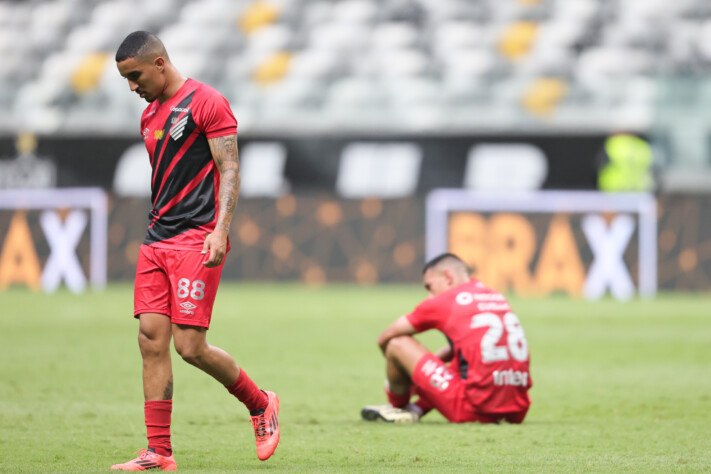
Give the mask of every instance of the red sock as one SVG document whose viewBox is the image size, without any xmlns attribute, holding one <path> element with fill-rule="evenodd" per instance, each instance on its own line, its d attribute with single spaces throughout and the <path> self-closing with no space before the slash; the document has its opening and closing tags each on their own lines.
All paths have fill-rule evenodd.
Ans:
<svg viewBox="0 0 711 474">
<path fill-rule="evenodd" d="M 172 453 L 172 448 L 170 438 L 170 430 L 172 406 L 172 400 L 158 400 L 156 401 L 145 401 L 144 409 L 145 417 L 145 422 L 147 429 L 148 447 L 153 450 L 158 454 L 169 457 Z"/>
<path fill-rule="evenodd" d="M 231 386 L 226 386 L 227 390 L 244 404 L 250 412 L 255 412 L 266 408 L 268 404 L 268 396 L 262 391 L 258 387 L 249 377 L 243 369 L 241 369 L 240 374 L 235 382 Z"/>
<path fill-rule="evenodd" d="M 433 405 L 428 401 L 421 397 L 420 397 L 416 403 L 415 401 L 415 405 L 419 408 L 420 412 L 420 416 L 423 416 L 433 409 Z"/>
<path fill-rule="evenodd" d="M 433 404 L 427 399 L 422 390 L 415 385 L 411 386 L 411 394 L 420 396 L 417 401 L 413 403 L 421 412 L 422 417 L 434 408 Z"/>
<path fill-rule="evenodd" d="M 398 408 L 402 408 L 406 406 L 409 402 L 410 398 L 410 393 L 404 394 L 396 394 L 385 388 L 386 395 L 389 403 L 394 407 Z"/>
</svg>

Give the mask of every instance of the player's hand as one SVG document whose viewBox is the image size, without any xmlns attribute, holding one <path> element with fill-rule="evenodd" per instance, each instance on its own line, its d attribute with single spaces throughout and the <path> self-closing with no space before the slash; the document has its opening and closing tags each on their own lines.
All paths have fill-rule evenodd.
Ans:
<svg viewBox="0 0 711 474">
<path fill-rule="evenodd" d="M 227 241 L 227 233 L 217 229 L 214 232 L 206 236 L 201 254 L 207 255 L 207 259 L 201 263 L 206 267 L 211 268 L 218 266 L 223 262 L 226 253 Z"/>
</svg>

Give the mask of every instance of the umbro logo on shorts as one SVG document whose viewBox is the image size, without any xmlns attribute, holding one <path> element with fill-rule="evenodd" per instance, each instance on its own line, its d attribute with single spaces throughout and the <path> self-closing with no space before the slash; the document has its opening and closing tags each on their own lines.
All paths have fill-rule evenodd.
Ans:
<svg viewBox="0 0 711 474">
<path fill-rule="evenodd" d="M 197 305 L 194 304 L 188 301 L 186 301 L 178 305 L 182 308 L 180 311 L 181 313 L 190 314 L 194 314 L 193 309 L 197 308 Z"/>
</svg>

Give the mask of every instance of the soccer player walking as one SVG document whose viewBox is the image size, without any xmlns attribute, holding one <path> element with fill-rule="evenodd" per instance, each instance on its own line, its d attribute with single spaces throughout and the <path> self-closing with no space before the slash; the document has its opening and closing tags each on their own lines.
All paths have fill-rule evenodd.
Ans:
<svg viewBox="0 0 711 474">
<path fill-rule="evenodd" d="M 423 283 L 429 294 L 429 298 L 420 303 L 414 311 L 397 319 L 379 336 L 378 341 L 386 360 L 386 384 L 385 389 L 389 404 L 363 407 L 361 414 L 364 420 L 400 423 L 413 423 L 433 408 L 439 410 L 449 422 L 522 423 L 530 404 L 528 391 L 532 384 L 529 369 L 528 345 L 520 322 L 503 296 L 470 277 L 465 263 L 455 255 L 447 253 L 433 259 L 424 266 Z M 447 337 L 449 344 L 433 354 L 412 335 L 435 328 Z M 420 397 L 415 403 L 409 403 L 412 393 Z"/>
<path fill-rule="evenodd" d="M 110 468 L 131 471 L 150 469 L 177 470 L 170 439 L 173 386 L 170 346 L 171 338 L 176 350 L 183 359 L 216 379 L 249 409 L 255 433 L 258 458 L 264 461 L 274 453 L 279 441 L 279 400 L 275 393 L 260 390 L 227 352 L 205 342 L 225 255 L 229 249 L 228 234 L 233 213 L 238 200 L 240 181 L 237 145 L 237 122 L 226 99 L 212 87 L 182 76 L 172 63 L 160 39 L 151 33 L 138 31 L 127 36 L 119 47 L 115 57 L 120 74 L 127 79 L 131 90 L 149 103 L 141 118 L 141 129 L 152 167 L 152 203 L 147 234 L 139 253 L 134 290 L 134 316 L 139 319 L 139 345 L 143 363 L 144 408 L 148 445 L 137 458 Z"/>
</svg>

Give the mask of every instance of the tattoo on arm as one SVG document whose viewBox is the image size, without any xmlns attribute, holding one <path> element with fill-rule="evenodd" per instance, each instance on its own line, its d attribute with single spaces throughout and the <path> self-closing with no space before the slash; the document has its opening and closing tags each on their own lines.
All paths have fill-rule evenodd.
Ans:
<svg viewBox="0 0 711 474">
<path fill-rule="evenodd" d="M 220 173 L 220 184 L 218 197 L 219 209 L 217 220 L 217 227 L 228 233 L 232 218 L 238 199 L 241 181 L 236 134 L 227 136 L 210 139 L 209 143 L 213 158 L 217 166 Z"/>
<path fill-rule="evenodd" d="M 173 396 L 173 380 L 172 375 L 164 389 L 163 398 L 165 400 L 172 400 Z"/>
</svg>

